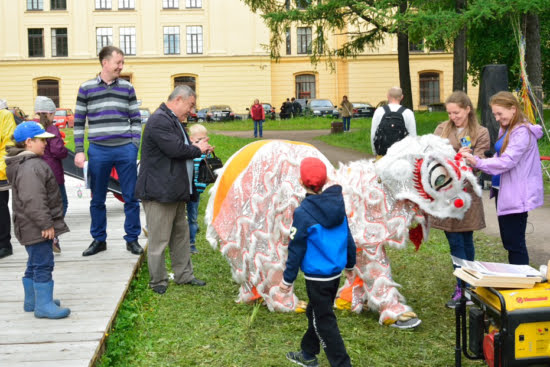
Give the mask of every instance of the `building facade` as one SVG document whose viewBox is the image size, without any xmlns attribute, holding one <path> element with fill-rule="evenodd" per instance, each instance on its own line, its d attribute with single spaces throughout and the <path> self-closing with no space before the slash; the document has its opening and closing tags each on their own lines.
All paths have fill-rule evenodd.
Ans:
<svg viewBox="0 0 550 367">
<path fill-rule="evenodd" d="M 243 113 L 256 97 L 277 107 L 288 97 L 329 99 L 337 105 L 345 94 L 353 101 L 369 102 L 374 105 L 383 100 L 388 88 L 399 83 L 396 39 L 389 37 L 383 45 L 353 59 L 337 60 L 333 71 L 322 63 L 312 67 L 308 56 L 312 39 L 312 28 L 295 26 L 287 32 L 285 45 L 278 63 L 271 59 L 266 46 L 269 42 L 269 33 L 260 15 L 254 13 L 240 0 L 0 0 L 0 11 L 5 21 L 0 24 L 0 98 L 6 98 L 10 106 L 19 106 L 31 116 L 36 95 L 49 95 L 59 107 L 74 108 L 79 84 L 97 75 L 101 68 L 97 56 L 102 46 L 113 44 L 125 52 L 124 77 L 132 82 L 142 106 L 153 110 L 164 101 L 175 85 L 188 84 L 197 91 L 199 108 L 215 104 L 228 104 L 238 113 Z M 415 109 L 425 109 L 429 104 L 442 102 L 452 89 L 452 53 L 415 51 L 409 56 Z"/>
</svg>

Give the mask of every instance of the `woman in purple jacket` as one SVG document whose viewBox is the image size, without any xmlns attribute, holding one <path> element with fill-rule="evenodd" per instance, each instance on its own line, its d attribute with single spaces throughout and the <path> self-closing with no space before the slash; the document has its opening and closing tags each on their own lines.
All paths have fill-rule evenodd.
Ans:
<svg viewBox="0 0 550 367">
<path fill-rule="evenodd" d="M 51 168 L 54 174 L 60 190 L 63 203 L 63 218 L 67 212 L 68 202 L 67 195 L 64 183 L 64 172 L 62 164 L 62 160 L 68 155 L 68 151 L 65 146 L 58 127 L 53 124 L 56 108 L 55 104 L 50 98 L 43 96 L 37 96 L 35 103 L 35 113 L 39 115 L 39 121 L 44 127 L 46 131 L 56 136 L 48 140 L 44 153 L 42 157 Z M 61 252 L 58 238 L 56 236 L 53 241 L 53 251 L 57 253 Z"/>
<path fill-rule="evenodd" d="M 522 112 L 518 101 L 511 92 L 499 92 L 489 99 L 494 117 L 500 124 L 499 138 L 495 144 L 496 155 L 491 158 L 484 159 L 468 154 L 463 154 L 469 164 L 478 169 L 493 176 L 493 188 L 492 193 L 495 197 L 501 237 L 504 247 L 508 252 L 509 264 L 529 264 L 529 258 L 525 240 L 525 234 L 528 212 L 543 204 L 543 182 L 539 151 L 537 141 L 543 136 L 542 126 L 530 124 Z"/>
</svg>

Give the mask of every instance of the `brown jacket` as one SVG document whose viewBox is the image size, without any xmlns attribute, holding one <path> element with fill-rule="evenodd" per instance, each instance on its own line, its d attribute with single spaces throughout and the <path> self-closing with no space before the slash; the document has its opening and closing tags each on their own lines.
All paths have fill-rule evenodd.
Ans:
<svg viewBox="0 0 550 367">
<path fill-rule="evenodd" d="M 472 199 L 471 205 L 469 209 L 465 214 L 463 220 L 453 219 L 439 219 L 432 216 L 430 222 L 432 228 L 440 229 L 449 232 L 465 232 L 478 230 L 486 228 L 482 199 L 473 192 L 472 187 L 468 184 L 466 188 Z M 480 125 L 477 138 L 471 141 L 471 146 L 473 150 L 473 154 L 480 157 L 484 157 L 484 152 L 490 149 L 490 138 L 488 130 Z M 460 138 L 452 134 L 447 138 L 452 146 L 457 152 L 461 147 Z M 440 137 L 446 124 L 452 123 L 451 121 L 447 121 L 438 125 L 434 133 Z"/>
<path fill-rule="evenodd" d="M 63 205 L 59 187 L 52 170 L 41 157 L 29 151 L 14 147 L 9 147 L 6 160 L 8 180 L 12 186 L 12 211 L 14 226 L 14 232 L 21 245 L 30 245 L 46 241 L 42 236 L 42 231 L 54 227 L 56 237 L 70 231 L 63 219 Z"/>
</svg>

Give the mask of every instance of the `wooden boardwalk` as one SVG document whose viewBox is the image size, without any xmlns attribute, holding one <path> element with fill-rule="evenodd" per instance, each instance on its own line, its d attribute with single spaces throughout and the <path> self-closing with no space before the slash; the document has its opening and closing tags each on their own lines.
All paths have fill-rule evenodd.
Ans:
<svg viewBox="0 0 550 367">
<path fill-rule="evenodd" d="M 123 204 L 109 193 L 107 199 L 108 227 L 107 250 L 91 257 L 83 257 L 82 253 L 92 241 L 89 231 L 90 222 L 89 207 L 89 190 L 81 189 L 83 196 L 78 198 L 78 190 L 83 182 L 67 177 L 66 185 L 69 202 L 69 206 L 66 221 L 71 231 L 60 238 L 62 253 L 55 256 L 54 283 L 54 298 L 61 299 L 61 305 L 72 309 L 69 318 L 59 320 L 37 319 L 32 312 L 23 312 L 23 289 L 21 281 L 26 265 L 27 253 L 12 234 L 14 255 L 0 260 L 0 366 L 18 367 L 41 366 L 69 367 L 91 366 L 102 350 L 105 335 L 116 315 L 118 308 L 139 265 L 141 257 L 132 254 L 126 250 L 124 238 L 124 217 Z M 146 239 L 142 235 L 139 240 L 143 247 L 146 243 Z M 143 211 L 141 224 L 145 223 Z"/>
</svg>

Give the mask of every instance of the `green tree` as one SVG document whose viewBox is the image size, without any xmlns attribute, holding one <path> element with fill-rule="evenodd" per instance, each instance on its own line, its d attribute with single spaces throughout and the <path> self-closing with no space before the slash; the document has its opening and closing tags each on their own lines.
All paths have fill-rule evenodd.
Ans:
<svg viewBox="0 0 550 367">
<path fill-rule="evenodd" d="M 398 58 L 400 81 L 405 97 L 403 105 L 413 108 L 408 55 L 408 31 L 406 23 L 399 23 L 395 20 L 401 18 L 409 11 L 409 1 L 405 0 L 290 0 L 284 1 L 262 0 L 243 0 L 253 11 L 261 13 L 270 32 L 270 43 L 268 47 L 272 58 L 279 59 L 286 31 L 292 24 L 312 26 L 315 37 L 312 43 L 310 58 L 313 65 L 323 61 L 332 67 L 335 58 L 343 58 L 354 57 L 366 50 L 378 46 L 389 34 L 398 35 Z M 333 48 L 329 35 L 346 36 L 346 41 Z"/>
</svg>

